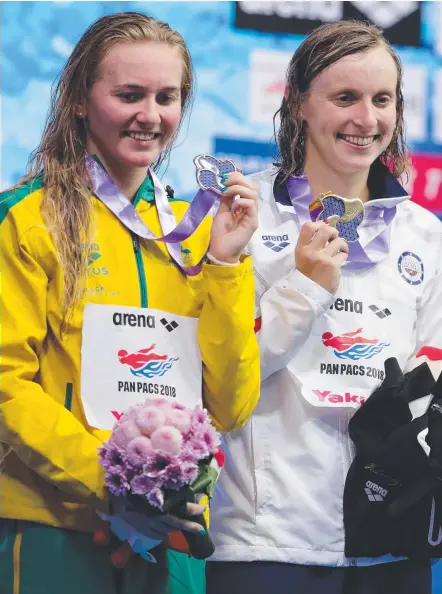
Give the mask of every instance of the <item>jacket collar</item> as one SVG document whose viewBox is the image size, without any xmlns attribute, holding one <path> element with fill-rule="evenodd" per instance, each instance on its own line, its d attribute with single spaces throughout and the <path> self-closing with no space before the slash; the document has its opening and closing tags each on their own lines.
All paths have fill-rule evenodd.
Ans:
<svg viewBox="0 0 442 594">
<path fill-rule="evenodd" d="M 140 201 L 149 202 L 147 203 L 154 202 L 155 198 L 154 193 L 154 188 L 152 180 L 150 174 L 148 173 L 145 178 L 143 182 L 137 191 L 133 203 L 134 207 L 136 207 Z M 93 154 L 92 157 L 104 170 L 105 168 L 103 164 L 100 160 L 97 155 Z"/>
</svg>

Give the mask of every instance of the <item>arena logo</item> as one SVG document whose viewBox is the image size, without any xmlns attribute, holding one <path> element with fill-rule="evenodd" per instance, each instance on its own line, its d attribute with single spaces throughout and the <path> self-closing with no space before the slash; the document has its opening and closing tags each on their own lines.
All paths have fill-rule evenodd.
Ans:
<svg viewBox="0 0 442 594">
<path fill-rule="evenodd" d="M 368 499 L 372 502 L 383 502 L 388 493 L 388 491 L 379 485 L 371 481 L 367 481 L 364 489 Z"/>
<path fill-rule="evenodd" d="M 117 312 L 113 314 L 112 321 L 115 326 L 122 326 L 155 328 L 155 316 L 151 315 L 137 314 L 133 314 Z"/>
<path fill-rule="evenodd" d="M 325 22 L 335 22 L 341 20 L 344 14 L 343 1 L 324 1 L 306 2 L 302 1 L 280 2 L 264 2 L 244 1 L 235 3 L 235 24 L 236 28 L 281 33 L 291 33 L 306 34 L 313 28 Z"/>
<path fill-rule="evenodd" d="M 360 314 L 363 314 L 363 302 L 359 301 L 355 301 L 348 299 L 337 298 L 334 303 L 330 307 L 330 309 L 338 311 L 342 311 Z"/>
<path fill-rule="evenodd" d="M 282 235 L 263 235 L 262 237 L 263 245 L 275 252 L 279 252 L 290 245 L 289 238 L 287 234 Z"/>
<path fill-rule="evenodd" d="M 235 3 L 235 26 L 240 29 L 247 29 L 277 33 L 307 34 L 320 24 L 352 19 L 362 21 L 368 20 L 382 28 L 385 36 L 393 44 L 413 46 L 420 46 L 421 14 L 420 2 L 414 1 L 403 2 L 395 1 L 382 2 L 376 1 L 322 1 L 308 2 L 304 1 L 276 2 L 264 2 L 244 1 Z"/>
<path fill-rule="evenodd" d="M 384 497 L 386 497 L 388 493 L 388 491 L 384 488 L 377 484 L 372 482 L 373 481 L 367 481 L 366 483 L 366 487 L 367 487 L 373 491 L 380 494 Z"/>
<path fill-rule="evenodd" d="M 370 21 L 382 29 L 383 33 L 390 43 L 398 45 L 421 47 L 421 2 L 415 1 L 402 2 L 398 1 L 352 1 L 344 2 L 344 19 L 349 20 Z"/>
<path fill-rule="evenodd" d="M 395 25 L 419 9 L 419 2 L 415 1 L 402 2 L 396 1 L 383 2 L 375 1 L 362 1 L 358 0 L 357 2 L 354 1 L 350 3 L 375 24 L 382 28 L 389 28 Z"/>
<path fill-rule="evenodd" d="M 280 2 L 269 1 L 265 2 L 247 1 L 240 1 L 237 4 L 241 11 L 250 15 L 261 15 L 270 16 L 274 15 L 283 18 L 288 19 L 292 18 L 301 19 L 317 20 L 325 22 L 334 22 L 343 19 L 343 1 L 322 1 L 308 2 L 302 1 Z"/>
</svg>

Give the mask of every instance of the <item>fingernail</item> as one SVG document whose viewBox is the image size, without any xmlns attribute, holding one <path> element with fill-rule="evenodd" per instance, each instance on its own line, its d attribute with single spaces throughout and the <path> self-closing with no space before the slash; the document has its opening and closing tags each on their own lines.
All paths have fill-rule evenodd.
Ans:
<svg viewBox="0 0 442 594">
<path fill-rule="evenodd" d="M 327 219 L 323 219 L 323 221 L 325 224 L 329 224 L 329 220 Z"/>
<path fill-rule="evenodd" d="M 206 535 L 206 530 L 202 528 L 199 532 L 199 534 L 204 535 Z"/>
</svg>

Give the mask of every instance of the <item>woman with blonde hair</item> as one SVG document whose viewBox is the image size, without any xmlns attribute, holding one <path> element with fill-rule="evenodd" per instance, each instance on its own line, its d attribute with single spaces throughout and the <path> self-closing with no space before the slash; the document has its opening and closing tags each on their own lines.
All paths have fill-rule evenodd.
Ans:
<svg viewBox="0 0 442 594">
<path fill-rule="evenodd" d="M 0 487 L 0 594 L 98 594 L 130 594 L 174 592 L 204 592 L 204 564 L 178 552 L 167 551 L 167 536 L 175 530 L 202 532 L 201 524 L 169 515 L 152 519 L 131 516 L 137 528 L 158 545 L 151 551 L 158 563 L 149 563 L 134 554 L 125 569 L 114 569 L 108 556 L 117 543 L 101 548 L 94 545 L 92 535 L 99 523 L 96 511 L 112 514 L 97 451 L 115 421 L 131 402 L 131 382 L 117 381 L 130 371 L 109 348 L 117 333 L 122 347 L 135 339 L 133 319 L 158 319 L 143 343 L 136 348 L 154 348 L 160 331 L 174 336 L 167 343 L 171 349 L 178 342 L 187 346 L 193 374 L 182 372 L 183 389 L 196 386 L 195 400 L 201 399 L 220 431 L 235 430 L 244 424 L 257 402 L 259 387 L 258 349 L 253 330 L 253 279 L 250 258 L 240 255 L 257 226 L 256 190 L 239 172 L 233 172 L 224 182 L 222 203 L 213 222 L 208 218 L 180 245 L 150 240 L 172 232 L 189 205 L 167 195 L 154 172 L 169 154 L 193 95 L 192 61 L 182 37 L 166 24 L 137 12 L 108 15 L 91 25 L 75 47 L 56 85 L 46 126 L 27 173 L 14 188 L 2 195 L 0 204 L 2 293 L 1 297 L 2 343 L 0 402 L 0 439 L 10 450 L 3 463 Z M 105 325 L 105 311 L 128 314 L 129 325 Z M 188 515 L 202 514 L 203 505 L 188 504 Z M 114 393 L 100 391 L 100 384 L 108 386 L 110 377 L 116 383 Z M 120 411 L 106 404 L 110 398 L 119 399 Z M 124 202 L 124 212 L 114 208 L 115 201 Z M 137 382 L 143 389 L 156 383 Z M 199 267 L 210 245 L 207 261 Z"/>
</svg>

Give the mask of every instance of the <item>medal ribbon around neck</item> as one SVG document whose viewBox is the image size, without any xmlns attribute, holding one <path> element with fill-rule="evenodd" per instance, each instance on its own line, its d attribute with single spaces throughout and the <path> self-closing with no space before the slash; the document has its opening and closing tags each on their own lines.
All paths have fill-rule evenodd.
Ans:
<svg viewBox="0 0 442 594">
<path fill-rule="evenodd" d="M 159 236 L 155 235 L 144 222 L 134 207 L 132 203 L 113 181 L 107 172 L 95 160 L 91 155 L 86 154 L 86 165 L 92 184 L 93 192 L 121 222 L 127 229 L 142 239 L 164 242 L 171 258 L 186 275 L 195 276 L 201 271 L 202 261 L 195 266 L 186 267 L 183 262 L 180 242 L 184 241 L 194 233 L 205 217 L 219 200 L 222 188 L 221 175 L 237 170 L 234 164 L 231 160 L 222 161 L 208 155 L 200 155 L 194 158 L 196 169 L 196 177 L 200 189 L 190 204 L 181 221 L 177 224 L 168 200 L 167 193 L 156 174 L 150 169 L 146 172 L 151 176 L 154 187 L 155 202 L 163 235 Z"/>
<path fill-rule="evenodd" d="M 348 258 L 343 266 L 348 270 L 359 270 L 370 269 L 385 258 L 389 251 L 391 227 L 391 223 L 396 213 L 396 206 L 379 208 L 372 204 L 368 203 L 364 206 L 361 214 L 360 207 L 354 199 L 345 199 L 329 193 L 323 195 L 317 199 L 313 199 L 310 187 L 307 178 L 303 176 L 297 177 L 291 176 L 286 183 L 288 193 L 299 222 L 301 226 L 307 221 L 333 218 L 334 226 L 341 232 L 341 228 L 344 224 L 346 233 L 342 237 L 348 241 L 349 251 Z M 363 248 L 360 242 L 357 228 L 363 220 L 363 213 L 372 208 L 376 210 L 377 217 L 382 218 L 382 230 Z M 347 225 L 353 220 L 354 224 Z"/>
</svg>

